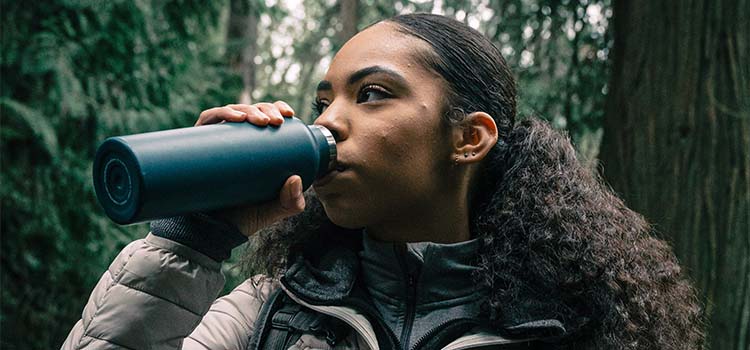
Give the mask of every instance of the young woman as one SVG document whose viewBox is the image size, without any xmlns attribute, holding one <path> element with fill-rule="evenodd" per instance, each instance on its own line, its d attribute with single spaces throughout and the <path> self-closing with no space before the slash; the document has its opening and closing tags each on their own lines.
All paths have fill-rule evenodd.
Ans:
<svg viewBox="0 0 750 350">
<path fill-rule="evenodd" d="M 516 125 L 516 92 L 513 77 L 499 51 L 483 35 L 459 22 L 441 16 L 418 14 L 398 16 L 372 25 L 345 43 L 317 88 L 315 124 L 326 126 L 337 139 L 338 167 L 303 194 L 299 176 L 288 178 L 276 202 L 209 215 L 198 214 L 152 222 L 150 235 L 125 247 L 95 288 L 80 320 L 62 348 L 307 349 L 412 349 L 526 348 L 579 349 L 700 349 L 703 339 L 700 308 L 668 245 L 649 235 L 650 228 L 642 217 L 628 209 L 597 177 L 579 164 L 569 141 L 544 123 L 530 118 Z M 286 103 L 278 102 L 213 108 L 203 112 L 196 125 L 228 121 L 278 126 L 295 113 Z M 246 261 L 255 269 L 267 272 L 247 280 L 228 295 L 214 301 L 223 284 L 219 263 L 251 235 L 254 243 Z"/>
</svg>

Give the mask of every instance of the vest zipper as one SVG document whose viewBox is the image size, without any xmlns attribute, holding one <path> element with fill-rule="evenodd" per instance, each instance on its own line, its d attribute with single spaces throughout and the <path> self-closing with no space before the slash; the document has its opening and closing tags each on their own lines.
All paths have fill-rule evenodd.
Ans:
<svg viewBox="0 0 750 350">
<path fill-rule="evenodd" d="M 400 339 L 400 344 L 403 350 L 409 350 L 409 340 L 411 333 L 415 316 L 416 300 L 416 279 L 414 274 L 410 273 L 406 262 L 407 248 L 406 244 L 397 244 L 398 249 L 397 249 L 396 254 L 400 263 L 404 276 L 407 285 L 405 298 L 406 302 L 405 319 Z"/>
<path fill-rule="evenodd" d="M 406 315 L 404 324 L 404 328 L 402 332 L 401 339 L 401 343 L 404 350 L 407 350 L 415 316 L 416 290 L 416 286 L 414 276 L 408 273 L 407 278 L 407 290 Z"/>
</svg>

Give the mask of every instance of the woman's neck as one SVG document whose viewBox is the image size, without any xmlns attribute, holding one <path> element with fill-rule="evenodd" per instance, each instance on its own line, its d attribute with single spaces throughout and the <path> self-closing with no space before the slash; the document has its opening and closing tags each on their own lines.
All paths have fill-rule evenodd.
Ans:
<svg viewBox="0 0 750 350">
<path fill-rule="evenodd" d="M 435 184 L 434 189 L 431 194 L 422 196 L 422 199 L 413 203 L 409 210 L 390 216 L 389 220 L 367 225 L 366 230 L 371 238 L 383 242 L 417 242 L 456 243 L 471 240 L 469 216 L 470 198 L 469 194 L 470 181 L 472 174 L 466 169 L 456 169 L 452 168 L 440 169 L 441 173 L 447 171 L 457 172 L 449 176 L 447 182 Z"/>
<path fill-rule="evenodd" d="M 403 217 L 390 221 L 368 226 L 367 231 L 370 237 L 376 240 L 386 242 L 420 242 L 453 243 L 462 242 L 471 239 L 469 227 L 468 212 L 465 206 L 454 206 L 447 209 L 441 210 L 446 207 L 433 206 L 421 213 L 412 211 Z"/>
</svg>

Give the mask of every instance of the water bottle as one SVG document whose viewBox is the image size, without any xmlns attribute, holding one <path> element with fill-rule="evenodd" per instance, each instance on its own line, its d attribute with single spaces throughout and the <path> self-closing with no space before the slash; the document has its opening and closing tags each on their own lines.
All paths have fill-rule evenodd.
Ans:
<svg viewBox="0 0 750 350">
<path fill-rule="evenodd" d="M 279 126 L 260 127 L 246 122 L 216 124 L 108 138 L 98 147 L 93 166 L 93 181 L 97 198 L 108 216 L 118 224 L 128 224 L 189 213 L 208 211 L 245 204 L 257 204 L 276 199 L 287 178 L 296 174 L 302 178 L 303 190 L 335 167 L 336 155 L 336 144 L 331 132 L 322 126 L 306 125 L 299 119 L 292 117 Z"/>
</svg>

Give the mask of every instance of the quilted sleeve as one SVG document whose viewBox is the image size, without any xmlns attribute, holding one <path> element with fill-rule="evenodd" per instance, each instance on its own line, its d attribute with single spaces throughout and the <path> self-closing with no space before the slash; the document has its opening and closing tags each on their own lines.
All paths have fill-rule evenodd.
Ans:
<svg viewBox="0 0 750 350">
<path fill-rule="evenodd" d="M 185 338 L 193 332 L 216 299 L 224 283 L 224 278 L 220 270 L 220 263 L 188 247 L 174 241 L 149 234 L 146 238 L 133 242 L 123 249 L 101 278 L 93 290 L 83 311 L 81 320 L 74 326 L 61 349 L 180 349 Z"/>
</svg>

